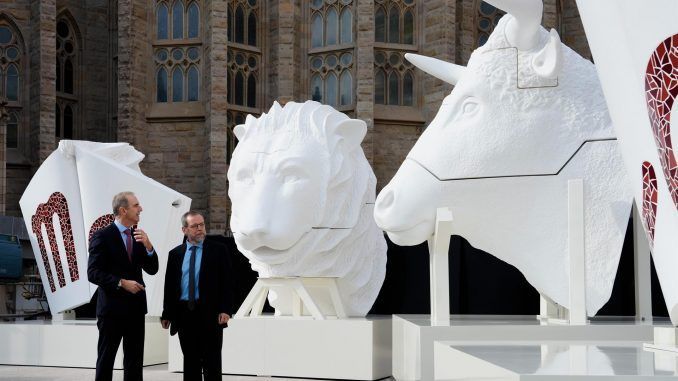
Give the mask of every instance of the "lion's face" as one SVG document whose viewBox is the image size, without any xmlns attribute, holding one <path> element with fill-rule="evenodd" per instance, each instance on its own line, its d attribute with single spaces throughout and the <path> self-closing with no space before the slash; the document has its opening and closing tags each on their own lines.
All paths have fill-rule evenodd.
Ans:
<svg viewBox="0 0 678 381">
<path fill-rule="evenodd" d="M 228 193 L 233 205 L 231 227 L 237 241 L 242 248 L 251 252 L 261 261 L 268 264 L 277 264 L 286 261 L 287 250 L 297 243 L 301 238 L 320 223 L 327 192 L 330 158 L 323 145 L 291 139 L 289 134 L 275 134 L 266 138 L 266 142 L 256 138 L 240 142 L 234 155 L 228 172 L 229 188 Z"/>
</svg>

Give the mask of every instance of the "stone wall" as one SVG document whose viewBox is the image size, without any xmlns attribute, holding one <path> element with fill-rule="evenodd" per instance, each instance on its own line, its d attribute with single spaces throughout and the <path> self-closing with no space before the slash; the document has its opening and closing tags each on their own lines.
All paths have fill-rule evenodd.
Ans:
<svg viewBox="0 0 678 381">
<path fill-rule="evenodd" d="M 54 63 L 56 17 L 64 10 L 69 11 L 81 34 L 81 123 L 76 138 L 101 141 L 127 141 L 147 155 L 141 166 L 144 173 L 192 198 L 194 208 L 206 214 L 210 233 L 221 233 L 227 229 L 230 204 L 227 195 L 226 128 L 227 94 L 226 81 L 227 31 L 226 1 L 202 0 L 203 65 L 201 97 L 204 101 L 204 113 L 186 118 L 159 118 L 152 113 L 154 81 L 152 60 L 153 11 L 155 0 L 0 0 L 0 13 L 9 15 L 23 34 L 26 51 L 25 100 L 23 109 L 26 159 L 11 163 L 7 168 L 7 214 L 18 214 L 18 200 L 32 173 L 54 148 L 54 117 L 56 68 Z M 350 114 L 367 122 L 368 132 L 362 146 L 377 175 L 379 190 L 390 180 L 425 127 L 435 115 L 443 99 L 451 91 L 452 86 L 420 71 L 416 71 L 416 107 L 374 106 L 374 0 L 355 0 L 355 82 L 356 108 Z M 307 3 L 299 0 L 263 0 L 258 34 L 262 39 L 262 73 L 259 100 L 261 110 L 267 110 L 275 99 L 283 103 L 291 100 L 300 101 L 307 99 L 309 30 Z M 418 53 L 465 65 L 477 43 L 477 17 L 480 0 L 417 0 L 416 49 Z M 590 53 L 574 0 L 545 0 L 543 26 L 559 30 L 562 41 L 589 59 Z"/>
</svg>

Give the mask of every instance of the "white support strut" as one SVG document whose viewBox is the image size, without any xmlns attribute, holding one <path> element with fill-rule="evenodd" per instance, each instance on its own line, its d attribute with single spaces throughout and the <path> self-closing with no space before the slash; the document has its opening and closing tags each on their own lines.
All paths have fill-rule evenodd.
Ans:
<svg viewBox="0 0 678 381">
<path fill-rule="evenodd" d="M 436 218 L 435 233 L 429 240 L 430 266 L 430 283 L 431 317 L 432 325 L 441 326 L 450 326 L 449 282 L 449 276 L 448 257 L 450 237 L 452 233 L 452 225 L 453 217 L 450 208 L 438 208 Z"/>
<path fill-rule="evenodd" d="M 582 179 L 575 179 L 573 180 L 568 180 L 568 236 L 569 266 L 569 321 L 571 325 L 583 325 L 587 323 L 586 300 L 586 262 L 585 243 L 584 184 Z"/>
<path fill-rule="evenodd" d="M 269 278 L 259 278 L 235 315 L 236 318 L 256 317 L 260 317 L 267 297 L 272 287 L 289 289 L 292 294 L 292 317 L 302 317 L 304 310 L 308 311 L 313 318 L 317 320 L 324 320 L 328 317 L 321 310 L 308 291 L 308 288 L 315 288 L 324 289 L 330 296 L 336 317 L 342 319 L 347 317 L 346 311 L 340 296 L 335 277 L 273 277 Z"/>
</svg>

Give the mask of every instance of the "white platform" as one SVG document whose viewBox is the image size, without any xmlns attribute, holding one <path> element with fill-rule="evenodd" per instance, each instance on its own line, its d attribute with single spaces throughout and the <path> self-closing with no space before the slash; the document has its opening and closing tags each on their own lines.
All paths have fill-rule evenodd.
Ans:
<svg viewBox="0 0 678 381">
<path fill-rule="evenodd" d="M 478 343 L 497 343 L 520 340 L 541 342 L 550 341 L 612 341 L 653 342 L 653 326 L 629 321 L 603 321 L 576 326 L 560 325 L 541 325 L 535 316 L 451 315 L 450 326 L 432 326 L 429 315 L 393 315 L 393 375 L 398 381 L 415 380 L 432 380 L 434 376 L 434 341 L 466 341 Z"/>
<path fill-rule="evenodd" d="M 572 344 L 574 342 L 508 342 L 500 344 L 485 344 L 443 341 L 434 343 L 435 373 L 435 380 L 528 380 L 532 381 L 581 380 L 678 380 L 675 372 L 676 356 L 663 353 L 644 350 L 641 342 L 589 342 Z"/>
<path fill-rule="evenodd" d="M 11 365 L 47 366 L 96 368 L 98 330 L 95 320 L 73 320 L 60 322 L 42 321 L 28 321 L 6 322 L 0 323 L 0 364 Z M 144 361 L 144 366 L 166 363 L 168 359 L 168 349 L 167 331 L 162 329 L 157 317 L 147 318 L 145 330 Z M 122 369 L 122 344 L 118 351 L 114 365 L 115 369 Z"/>
<path fill-rule="evenodd" d="M 226 374 L 246 374 L 250 375 L 334 379 L 374 380 L 391 376 L 391 317 L 379 317 L 318 320 L 307 318 L 274 318 L 270 315 L 258 318 L 232 319 L 224 332 L 224 340 L 222 354 L 222 371 Z M 183 357 L 177 335 L 170 337 L 168 370 L 180 373 L 183 369 Z"/>
</svg>

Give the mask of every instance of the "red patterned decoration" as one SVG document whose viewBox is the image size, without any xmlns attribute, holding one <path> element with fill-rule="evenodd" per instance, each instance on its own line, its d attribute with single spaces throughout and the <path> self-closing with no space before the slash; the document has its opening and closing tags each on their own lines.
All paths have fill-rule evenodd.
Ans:
<svg viewBox="0 0 678 381">
<path fill-rule="evenodd" d="M 100 229 L 109 225 L 114 222 L 114 215 L 112 214 L 106 214 L 96 219 L 89 230 L 88 239 L 91 239 L 93 234 Z"/>
<path fill-rule="evenodd" d="M 651 163 L 644 161 L 642 167 L 643 188 L 642 191 L 643 200 L 642 207 L 642 216 L 644 225 L 649 237 L 649 241 L 651 246 L 653 245 L 657 207 L 658 193 L 656 175 L 653 167 Z"/>
<path fill-rule="evenodd" d="M 678 166 L 676 156 L 671 141 L 670 120 L 671 110 L 678 93 L 678 33 L 664 40 L 653 53 L 647 65 L 645 81 L 646 99 L 648 106 L 649 116 L 659 155 L 660 161 L 674 205 L 678 208 Z"/>
<path fill-rule="evenodd" d="M 51 291 L 55 293 L 56 289 L 53 279 L 42 232 L 42 225 L 44 224 L 50 246 L 50 250 L 54 261 L 56 272 L 60 287 L 64 287 L 66 283 L 54 229 L 53 222 L 53 214 L 58 216 L 71 279 L 72 282 L 79 279 L 78 266 L 67 200 L 61 192 L 56 192 L 51 195 L 46 203 L 38 205 L 35 213 L 31 219 L 33 232 L 37 237 L 45 270 L 50 286 Z"/>
</svg>

